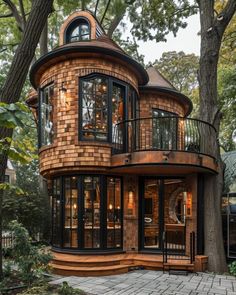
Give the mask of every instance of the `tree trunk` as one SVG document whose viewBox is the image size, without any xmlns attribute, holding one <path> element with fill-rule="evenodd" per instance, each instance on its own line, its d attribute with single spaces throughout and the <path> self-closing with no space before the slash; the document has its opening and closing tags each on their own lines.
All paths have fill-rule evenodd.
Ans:
<svg viewBox="0 0 236 295">
<path fill-rule="evenodd" d="M 52 6 L 53 0 L 34 0 L 32 7 L 23 35 L 22 40 L 16 51 L 9 71 L 5 82 L 0 92 L 0 101 L 7 103 L 14 103 L 19 101 L 20 96 L 28 71 L 31 62 L 34 56 L 37 45 L 39 41 L 40 35 L 46 22 L 48 15 L 52 10 Z M 3 183 L 5 179 L 5 172 L 7 164 L 7 151 L 1 151 L 0 156 L 0 183 Z M 12 137 L 13 130 L 1 127 L 0 130 L 0 140 L 1 140 L 7 137 Z M 0 280 L 2 277 L 2 242 L 0 245 Z M 3 193 L 4 192 L 0 191 L 0 216 L 2 215 L 2 203 Z M 0 217 L 0 232 L 0 236 L 2 236 L 2 218 Z"/>
<path fill-rule="evenodd" d="M 46 22 L 40 37 L 40 56 L 42 56 L 48 53 L 48 25 L 47 20 Z"/>
<path fill-rule="evenodd" d="M 200 119 L 206 121 L 215 126 L 217 133 L 217 139 L 219 134 L 220 114 L 217 103 L 217 67 L 222 36 L 224 31 L 221 26 L 220 28 L 219 22 L 214 15 L 214 0 L 199 0 L 200 11 L 201 33 L 201 42 L 200 65 L 199 72 L 200 106 Z M 210 134 L 208 137 L 209 148 L 214 151 L 214 155 L 218 163 L 219 171 L 218 175 L 205 175 L 205 181 L 204 204 L 204 229 L 205 235 L 204 239 L 205 243 L 205 253 L 208 257 L 208 271 L 223 272 L 227 271 L 227 267 L 223 243 L 222 223 L 221 214 L 221 200 L 223 185 L 223 165 L 220 154 L 219 143 L 216 143 L 216 139 L 214 134 Z"/>
</svg>

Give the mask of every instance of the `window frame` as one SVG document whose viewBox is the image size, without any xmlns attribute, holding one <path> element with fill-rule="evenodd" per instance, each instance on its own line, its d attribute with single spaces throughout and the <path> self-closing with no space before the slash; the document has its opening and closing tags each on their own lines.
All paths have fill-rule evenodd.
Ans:
<svg viewBox="0 0 236 295">
<path fill-rule="evenodd" d="M 89 20 L 85 17 L 80 16 L 75 18 L 70 22 L 65 30 L 64 35 L 64 43 L 67 44 L 77 42 L 87 42 L 91 40 L 91 24 Z M 81 25 L 83 24 L 87 24 L 88 26 L 89 33 L 88 34 L 89 38 L 86 40 L 82 40 L 81 37 Z M 71 41 L 71 37 L 72 33 L 76 27 L 79 27 L 79 40 L 73 41 Z"/>
<path fill-rule="evenodd" d="M 53 188 L 52 186 L 51 197 L 52 202 L 51 213 L 51 218 L 52 222 L 51 229 L 51 244 L 53 248 L 58 249 L 56 248 L 62 249 L 69 250 L 73 252 L 87 252 L 118 251 L 122 251 L 123 247 L 123 207 L 124 209 L 123 200 L 123 177 L 115 175 L 83 174 L 70 174 L 53 178 L 52 180 Z M 84 184 L 84 180 L 87 176 L 94 178 L 99 178 L 100 194 L 100 248 L 86 248 L 84 241 L 84 217 L 85 213 L 84 208 L 84 196 L 83 198 L 85 188 Z M 109 178 L 120 179 L 120 214 L 121 218 L 120 223 L 120 231 L 121 235 L 120 240 L 120 247 L 107 247 L 107 197 L 108 193 L 107 186 Z M 78 208 L 80 208 L 78 212 L 77 243 L 77 247 L 65 246 L 65 211 L 66 199 L 65 192 L 66 178 L 71 178 L 76 176 L 77 180 L 77 193 L 79 197 L 77 201 Z M 55 195 L 54 183 L 59 184 L 60 190 L 60 195 L 58 199 L 57 194 Z M 60 207 L 58 211 L 54 206 L 55 200 L 60 200 Z M 59 225 L 54 223 L 59 219 Z M 59 234 L 55 237 L 55 232 Z M 58 244 L 53 244 L 55 240 Z M 58 214 L 56 217 L 54 213 Z"/>
<path fill-rule="evenodd" d="M 124 89 L 123 104 L 124 111 L 123 118 L 124 121 L 128 119 L 128 102 L 127 98 L 129 97 L 129 92 L 132 91 L 136 96 L 136 104 L 139 103 L 139 97 L 136 90 L 129 84 L 114 77 L 103 74 L 97 73 L 93 73 L 79 78 L 79 92 L 78 90 L 79 96 L 78 101 L 79 115 L 79 119 L 78 126 L 79 130 L 78 133 L 79 137 L 79 141 L 98 142 L 108 143 L 112 143 L 112 95 L 113 85 L 118 86 Z M 84 137 L 83 134 L 83 96 L 82 85 L 83 81 L 88 81 L 94 78 L 107 78 L 107 88 L 108 86 L 107 95 L 107 122 L 108 126 L 107 133 L 107 140 L 100 140 L 95 138 L 89 139 Z M 123 136 L 123 142 L 126 143 L 126 136 L 127 132 L 124 129 Z M 136 113 L 140 111 L 136 109 L 132 111 L 135 113 L 137 118 L 138 114 Z M 133 103 L 132 106 L 133 108 Z"/>
<path fill-rule="evenodd" d="M 178 114 L 174 112 L 172 112 L 158 108 L 152 108 L 152 131 L 154 136 L 154 120 L 160 118 L 165 118 L 170 119 L 172 118 L 176 121 L 172 123 L 169 123 L 176 129 L 174 130 L 173 130 L 170 128 L 167 129 L 169 134 L 168 133 L 168 138 L 170 137 L 172 141 L 172 146 L 171 150 L 177 150 L 178 138 Z M 161 141 L 157 144 L 160 144 L 160 147 L 156 149 L 161 150 L 170 150 L 170 148 L 168 146 L 166 149 L 166 144 L 168 144 L 169 143 L 164 140 L 163 139 L 163 134 L 161 131 L 160 138 L 161 136 Z M 164 116 L 154 116 L 154 112 L 163 112 L 164 114 Z M 170 136 L 171 133 L 171 138 Z"/>
</svg>

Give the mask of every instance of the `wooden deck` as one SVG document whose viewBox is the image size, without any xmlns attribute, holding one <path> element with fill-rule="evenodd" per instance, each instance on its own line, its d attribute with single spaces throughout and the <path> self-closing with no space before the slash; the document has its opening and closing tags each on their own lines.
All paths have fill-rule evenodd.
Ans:
<svg viewBox="0 0 236 295">
<path fill-rule="evenodd" d="M 138 254 L 128 253 L 120 254 L 98 255 L 90 255 L 68 254 L 53 252 L 54 258 L 51 263 L 51 267 L 53 268 L 53 272 L 57 274 L 69 276 L 71 275 L 76 276 L 99 276 L 119 274 L 128 272 L 128 271 L 136 268 L 141 267 L 145 269 L 156 270 L 168 270 L 173 269 L 193 271 L 195 270 L 195 265 L 190 263 L 188 258 L 181 260 L 171 260 L 163 265 L 163 260 L 162 255 L 146 254 Z"/>
</svg>

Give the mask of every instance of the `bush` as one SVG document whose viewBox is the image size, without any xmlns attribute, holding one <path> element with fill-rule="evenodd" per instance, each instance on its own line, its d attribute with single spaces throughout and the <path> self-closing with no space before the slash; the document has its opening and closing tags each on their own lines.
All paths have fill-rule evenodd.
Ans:
<svg viewBox="0 0 236 295">
<path fill-rule="evenodd" d="M 236 276 L 236 261 L 234 261 L 230 264 L 229 265 L 229 270 L 230 274 Z"/>
<path fill-rule="evenodd" d="M 45 247 L 41 247 L 32 245 L 30 236 L 27 230 L 20 224 L 16 221 L 12 221 L 9 227 L 13 234 L 14 239 L 12 251 L 12 257 L 16 265 L 21 277 L 24 282 L 28 284 L 28 285 L 32 283 L 34 279 L 42 277 L 44 271 L 47 269 L 48 263 L 52 258 L 51 254 L 47 253 Z"/>
<path fill-rule="evenodd" d="M 79 289 L 74 289 L 70 286 L 68 284 L 66 281 L 64 281 L 62 287 L 58 290 L 58 294 L 61 295 L 85 295 L 86 293 Z"/>
</svg>

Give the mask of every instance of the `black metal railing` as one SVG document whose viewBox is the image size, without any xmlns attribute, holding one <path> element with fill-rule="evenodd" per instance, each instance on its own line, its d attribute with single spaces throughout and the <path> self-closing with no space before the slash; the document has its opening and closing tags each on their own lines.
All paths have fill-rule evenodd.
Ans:
<svg viewBox="0 0 236 295">
<path fill-rule="evenodd" d="M 184 151 L 204 154 L 209 155 L 214 157 L 214 153 L 217 141 L 215 128 L 207 122 L 189 118 L 177 117 L 174 116 L 170 117 L 156 117 L 133 119 L 120 122 L 113 127 L 113 154 L 136 152 L 134 151 L 163 150 Z M 215 140 L 213 146 L 209 138 L 213 135 Z"/>
<path fill-rule="evenodd" d="M 184 231 L 184 235 L 182 231 L 165 231 L 163 234 L 163 265 L 171 261 L 180 260 L 185 260 L 192 264 L 195 260 L 195 232 L 191 232 L 188 237 L 187 237 Z M 189 240 L 185 239 L 189 237 Z"/>
</svg>

